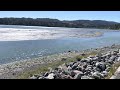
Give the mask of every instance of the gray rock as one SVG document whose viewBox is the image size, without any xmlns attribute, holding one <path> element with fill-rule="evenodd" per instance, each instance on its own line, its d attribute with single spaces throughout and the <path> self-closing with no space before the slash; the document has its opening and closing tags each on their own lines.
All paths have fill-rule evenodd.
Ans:
<svg viewBox="0 0 120 90">
<path fill-rule="evenodd" d="M 115 57 L 114 55 L 110 57 L 110 60 L 114 61 L 116 57 L 116 55 Z"/>
<path fill-rule="evenodd" d="M 98 60 L 98 57 L 94 56 L 96 57 L 92 58 L 92 61 L 94 61 Z"/>
<path fill-rule="evenodd" d="M 46 77 L 50 74 L 47 72 L 43 75 Z"/>
<path fill-rule="evenodd" d="M 113 51 L 112 54 L 114 55 L 118 55 L 116 54 L 120 52 L 116 50 L 117 51 Z"/>
<path fill-rule="evenodd" d="M 73 66 L 74 62 L 70 62 L 69 65 L 71 68 Z"/>
<path fill-rule="evenodd" d="M 90 75 L 91 71 L 92 70 L 86 70 L 88 71 L 84 72 L 84 75 Z"/>
<path fill-rule="evenodd" d="M 120 61 L 120 57 L 118 57 L 117 61 L 119 62 Z"/>
<path fill-rule="evenodd" d="M 81 79 L 94 79 L 92 77 L 86 76 L 82 76 Z"/>
<path fill-rule="evenodd" d="M 61 73 L 56 73 L 54 77 L 54 79 L 62 79 L 61 75 L 59 74 Z"/>
<path fill-rule="evenodd" d="M 40 76 L 38 79 L 43 79 L 45 78 Z"/>
<path fill-rule="evenodd" d="M 104 70 L 108 72 L 109 72 L 111 68 L 109 67 L 108 67 Z"/>
<path fill-rule="evenodd" d="M 107 71 L 103 71 L 102 73 L 105 78 L 108 74 L 108 72 Z"/>
<path fill-rule="evenodd" d="M 38 77 L 34 75 L 33 76 L 28 79 L 38 79 Z"/>
<path fill-rule="evenodd" d="M 107 68 L 106 67 L 105 63 L 101 62 L 97 62 L 96 65 L 96 67 L 100 69 L 102 71 L 103 71 Z"/>
<path fill-rule="evenodd" d="M 68 71 L 71 71 L 73 69 L 69 66 L 67 67 Z"/>
<path fill-rule="evenodd" d="M 76 69 L 79 63 L 75 63 L 71 68 L 74 70 L 75 69 Z"/>
<path fill-rule="evenodd" d="M 84 70 L 87 71 L 92 69 L 92 66 L 86 66 L 88 67 Z"/>
<path fill-rule="evenodd" d="M 112 64 L 114 63 L 113 60 L 109 60 L 108 62 L 107 60 L 107 63 Z"/>
<path fill-rule="evenodd" d="M 76 74 L 75 73 L 74 79 L 81 79 L 81 76 L 84 74 L 80 71 L 76 71 L 78 70 L 74 71 Z"/>
<path fill-rule="evenodd" d="M 88 61 L 84 58 L 80 60 L 82 61 L 80 62 L 86 62 Z"/>
<path fill-rule="evenodd" d="M 92 72 L 92 77 L 95 79 L 100 79 L 101 78 L 99 72 L 94 72 L 93 74 Z"/>
<path fill-rule="evenodd" d="M 47 79 L 54 79 L 55 74 L 54 73 L 50 73 L 46 78 Z"/>
</svg>

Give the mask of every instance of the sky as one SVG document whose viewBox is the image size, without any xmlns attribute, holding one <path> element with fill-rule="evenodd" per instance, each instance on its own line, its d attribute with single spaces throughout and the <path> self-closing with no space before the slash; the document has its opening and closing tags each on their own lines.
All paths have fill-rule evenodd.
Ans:
<svg viewBox="0 0 120 90">
<path fill-rule="evenodd" d="M 52 18 L 62 20 L 100 20 L 113 21 L 120 22 L 120 11 L 0 11 L 0 17 L 25 17 L 29 18 L 27 17 L 32 18 Z"/>
</svg>

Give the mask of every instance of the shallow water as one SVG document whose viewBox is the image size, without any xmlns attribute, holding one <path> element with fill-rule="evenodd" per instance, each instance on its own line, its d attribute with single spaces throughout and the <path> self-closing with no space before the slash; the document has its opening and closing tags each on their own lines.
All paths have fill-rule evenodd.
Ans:
<svg viewBox="0 0 120 90">
<path fill-rule="evenodd" d="M 3 64 L 15 61 L 18 61 L 22 59 L 32 58 L 42 56 L 54 54 L 59 53 L 66 52 L 70 50 L 83 50 L 92 48 L 96 48 L 100 47 L 107 46 L 114 44 L 120 44 L 120 32 L 118 31 L 109 30 L 91 29 L 81 29 L 82 30 L 86 33 L 89 31 L 93 31 L 99 30 L 100 32 L 104 32 L 104 34 L 102 36 L 98 37 L 86 38 L 68 37 L 67 36 L 62 38 L 54 39 L 36 40 L 17 41 L 0 41 L 0 64 Z M 5 27 L 14 28 L 23 28 L 21 29 L 30 28 L 42 28 L 33 26 L 35 27 L 29 26 L 31 27 L 19 26 L 14 26 L 8 25 L 10 26 L 2 25 L 1 24 L 0 28 L 7 28 Z M 70 32 L 67 32 L 68 29 L 71 29 L 69 28 L 64 30 L 66 30 L 66 33 L 74 33 L 74 31 Z M 54 28 L 45 27 L 41 27 L 47 29 L 50 30 Z M 79 29 L 75 29 L 75 30 L 79 30 Z M 64 29 L 63 27 L 62 29 Z"/>
</svg>

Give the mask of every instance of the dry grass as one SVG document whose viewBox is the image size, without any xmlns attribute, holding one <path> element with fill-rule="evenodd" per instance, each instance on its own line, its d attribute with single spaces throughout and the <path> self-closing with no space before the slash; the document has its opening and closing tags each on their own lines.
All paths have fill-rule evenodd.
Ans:
<svg viewBox="0 0 120 90">
<path fill-rule="evenodd" d="M 114 74 L 120 65 L 120 62 L 117 63 L 113 65 L 112 66 L 107 77 L 104 79 L 110 79 L 113 74 L 114 76 Z"/>
</svg>

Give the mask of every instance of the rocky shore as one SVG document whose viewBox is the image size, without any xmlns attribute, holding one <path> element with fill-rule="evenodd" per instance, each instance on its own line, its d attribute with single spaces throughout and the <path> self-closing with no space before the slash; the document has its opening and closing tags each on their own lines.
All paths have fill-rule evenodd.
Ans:
<svg viewBox="0 0 120 90">
<path fill-rule="evenodd" d="M 47 72 L 40 74 L 31 76 L 30 79 L 104 79 L 109 75 L 111 68 L 114 64 L 116 64 L 120 62 L 120 49 L 117 49 L 119 50 L 109 51 L 105 53 L 101 53 L 94 56 L 90 56 L 86 58 L 80 59 L 81 58 L 77 58 L 77 61 L 67 63 L 63 63 L 65 64 L 60 65 L 54 69 L 50 68 L 48 69 L 51 69 Z M 114 79 L 120 78 L 120 77 L 114 77 Z M 118 72 L 117 70 L 117 74 L 119 72 L 120 74 L 120 70 Z"/>
<path fill-rule="evenodd" d="M 99 48 L 93 49 L 89 49 L 82 51 L 69 51 L 65 53 L 61 53 L 59 54 L 42 57 L 32 59 L 28 60 L 25 60 L 17 62 L 10 63 L 2 65 L 0 65 L 0 79 L 18 79 L 18 77 L 22 75 L 23 77 L 24 75 L 24 73 L 28 72 L 29 77 L 25 77 L 25 78 L 36 79 L 97 79 L 104 79 L 109 75 L 110 69 L 114 64 L 119 63 L 120 57 L 120 45 L 111 45 L 113 46 Z M 47 65 L 56 63 L 59 62 L 63 62 L 59 64 L 57 64 L 58 66 L 54 68 L 50 66 L 49 68 L 50 70 L 43 73 L 44 72 L 34 74 L 27 71 L 34 71 L 39 68 L 41 69 L 42 68 L 45 66 L 47 67 Z M 76 60 L 69 61 L 68 63 L 67 58 L 73 58 Z M 85 58 L 78 58 L 76 59 L 77 56 L 88 56 Z M 20 78 L 22 79 L 24 77 Z M 93 54 L 94 52 L 94 56 Z"/>
</svg>

